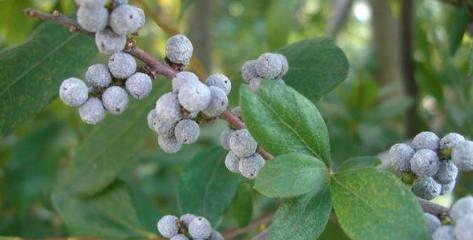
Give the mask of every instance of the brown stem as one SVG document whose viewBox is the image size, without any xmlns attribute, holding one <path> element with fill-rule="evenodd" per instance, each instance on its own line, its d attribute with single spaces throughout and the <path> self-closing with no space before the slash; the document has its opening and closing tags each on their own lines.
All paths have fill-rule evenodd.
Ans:
<svg viewBox="0 0 473 240">
<path fill-rule="evenodd" d="M 271 212 L 258 218 L 254 220 L 249 224 L 245 227 L 241 228 L 237 228 L 228 230 L 223 233 L 224 239 L 232 239 L 236 237 L 256 229 L 262 226 L 265 226 L 271 223 L 274 213 Z"/>
<path fill-rule="evenodd" d="M 448 215 L 448 213 L 449 209 L 445 207 L 431 202 L 420 198 L 417 199 L 424 212 L 429 213 L 438 217 L 439 218 L 443 218 Z"/>
</svg>

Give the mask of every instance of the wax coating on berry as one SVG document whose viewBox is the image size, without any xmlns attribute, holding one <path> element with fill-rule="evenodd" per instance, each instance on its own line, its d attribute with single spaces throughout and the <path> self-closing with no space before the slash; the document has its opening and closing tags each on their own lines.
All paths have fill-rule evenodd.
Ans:
<svg viewBox="0 0 473 240">
<path fill-rule="evenodd" d="M 106 87 L 110 85 L 112 81 L 112 77 L 109 71 L 107 66 L 104 64 L 94 64 L 88 68 L 85 75 L 87 84 L 93 87 Z"/>
<path fill-rule="evenodd" d="M 449 211 L 449 215 L 452 219 L 452 220 L 456 222 L 467 215 L 469 215 L 473 214 L 473 197 L 471 196 L 467 196 L 457 200 L 452 206 Z"/>
<path fill-rule="evenodd" d="M 108 65 L 110 71 L 113 76 L 119 79 L 126 79 L 136 72 L 137 66 L 136 59 L 135 61 L 134 57 L 129 54 L 121 52 L 112 55 L 109 60 Z"/>
<path fill-rule="evenodd" d="M 122 88 L 117 86 L 114 86 L 107 88 L 102 95 L 102 98 L 103 104 L 106 110 L 112 114 L 117 115 L 122 113 L 127 109 L 129 100 L 127 92 Z"/>
<path fill-rule="evenodd" d="M 257 61 L 255 60 L 251 60 L 247 61 L 242 65 L 241 72 L 243 80 L 248 83 L 252 80 L 256 78 L 259 78 L 258 74 L 256 70 L 256 65 Z"/>
<path fill-rule="evenodd" d="M 166 121 L 166 122 L 175 123 L 182 119 L 183 117 L 181 111 L 181 107 L 179 103 L 177 94 L 170 92 L 161 96 L 156 103 L 156 113 L 160 119 L 162 119 Z"/>
<path fill-rule="evenodd" d="M 127 41 L 126 35 L 121 35 L 117 34 L 114 32 L 109 28 L 105 28 L 104 30 L 96 32 L 95 39 L 96 44 L 99 51 L 101 53 L 109 55 L 120 52 L 124 49 Z"/>
<path fill-rule="evenodd" d="M 435 133 L 426 131 L 420 133 L 414 137 L 411 144 L 415 150 L 428 149 L 432 150 L 433 151 L 437 151 L 439 148 L 440 140 L 438 136 Z"/>
<path fill-rule="evenodd" d="M 197 141 L 200 134 L 200 128 L 198 124 L 194 121 L 190 119 L 184 119 L 177 123 L 176 127 L 175 128 L 175 135 L 178 142 L 182 144 L 191 144 Z"/>
<path fill-rule="evenodd" d="M 213 230 L 208 220 L 202 217 L 197 217 L 193 219 L 189 225 L 188 230 L 191 237 L 195 239 L 206 239 L 210 237 L 212 233 Z"/>
<path fill-rule="evenodd" d="M 282 71 L 283 66 L 282 65 L 280 57 L 276 54 L 272 53 L 263 53 L 257 60 L 256 67 L 256 71 L 258 75 L 262 78 L 267 79 L 274 79 L 278 77 Z"/>
<path fill-rule="evenodd" d="M 434 178 L 438 183 L 443 184 L 447 184 L 453 181 L 455 181 L 458 175 L 458 170 L 457 166 L 452 162 L 454 161 L 445 160 L 440 162 L 439 168 L 437 172 L 434 177 Z"/>
<path fill-rule="evenodd" d="M 79 107 L 79 114 L 82 121 L 88 124 L 94 125 L 100 122 L 104 119 L 105 115 L 105 110 L 104 108 L 101 100 L 97 98 L 93 97 L 90 97 L 84 104 Z"/>
<path fill-rule="evenodd" d="M 188 240 L 188 239 L 185 235 L 181 234 L 177 234 L 179 235 L 175 235 L 174 237 L 170 238 L 170 240 Z"/>
<path fill-rule="evenodd" d="M 456 222 L 454 229 L 455 237 L 456 235 L 457 240 L 471 240 L 473 236 L 473 214 L 470 213 Z"/>
<path fill-rule="evenodd" d="M 188 65 L 192 56 L 193 52 L 193 46 L 191 42 L 185 35 L 179 34 L 175 35 L 168 39 L 166 45 L 165 49 L 166 57 L 173 63 L 177 64 Z"/>
<path fill-rule="evenodd" d="M 231 151 L 229 151 L 226 156 L 225 159 L 225 165 L 228 170 L 234 173 L 239 173 L 239 164 L 240 160 L 238 156 L 237 156 Z"/>
<path fill-rule="evenodd" d="M 145 22 L 145 15 L 142 9 L 126 4 L 117 7 L 113 10 L 110 16 L 110 25 L 114 32 L 120 35 L 126 35 L 137 31 L 144 26 Z"/>
<path fill-rule="evenodd" d="M 227 96 L 231 91 L 231 83 L 230 79 L 226 76 L 222 74 L 213 74 L 209 76 L 207 80 L 207 85 L 210 86 L 214 86 L 219 88 L 223 90 Z"/>
<path fill-rule="evenodd" d="M 432 240 L 456 240 L 456 238 L 454 232 L 454 227 L 450 225 L 444 225 L 437 229 L 432 236 Z"/>
<path fill-rule="evenodd" d="M 464 141 L 459 143 L 453 148 L 452 155 L 452 160 L 457 166 L 460 171 L 472 171 L 473 169 L 473 142 L 471 141 Z"/>
<path fill-rule="evenodd" d="M 179 90 L 178 96 L 179 102 L 182 106 L 182 107 L 191 112 L 200 111 L 204 110 L 209 104 L 211 100 L 211 93 L 209 87 L 204 84 L 200 82 L 195 82 L 195 83 L 183 85 Z"/>
<path fill-rule="evenodd" d="M 172 81 L 172 86 L 173 92 L 179 92 L 179 89 L 184 85 L 193 84 L 199 82 L 199 80 L 197 76 L 194 73 L 190 72 L 184 71 L 176 74 Z"/>
<path fill-rule="evenodd" d="M 93 9 L 85 7 L 80 7 L 78 11 L 77 12 L 77 20 L 80 26 L 86 30 L 90 32 L 94 32 L 102 31 L 107 26 L 109 14 L 106 8 L 103 7 L 99 8 L 93 8 Z"/>
<path fill-rule="evenodd" d="M 142 99 L 146 97 L 151 93 L 152 89 L 152 79 L 146 74 L 138 72 L 129 77 L 126 82 L 126 88 L 130 95 L 137 99 Z"/>
<path fill-rule="evenodd" d="M 249 179 L 255 179 L 257 176 L 260 170 L 264 167 L 265 163 L 264 159 L 257 153 L 254 154 L 246 158 L 242 158 L 239 163 L 239 171 L 242 175 L 243 176 Z"/>
<path fill-rule="evenodd" d="M 226 111 L 228 104 L 228 98 L 224 91 L 222 89 L 215 86 L 211 86 L 209 87 L 211 94 L 211 99 L 206 109 L 202 110 L 204 114 L 210 117 L 216 117 L 220 115 L 224 112 Z"/>
<path fill-rule="evenodd" d="M 77 78 L 68 78 L 62 82 L 61 87 L 60 85 L 59 95 L 62 101 L 67 105 L 73 107 L 77 107 L 81 105 L 87 101 L 88 97 L 88 88 L 86 84 L 81 80 Z"/>
<path fill-rule="evenodd" d="M 414 183 L 412 187 L 412 191 L 419 197 L 427 200 L 431 200 L 438 196 L 440 196 L 439 195 L 441 191 L 441 185 L 436 182 L 433 178 L 429 177 L 420 177 L 414 181 Z"/>
<path fill-rule="evenodd" d="M 162 236 L 167 238 L 171 238 L 177 235 L 179 231 L 178 224 L 178 218 L 175 216 L 169 215 L 165 215 L 159 220 L 157 224 L 157 228 L 159 232 Z"/>
<path fill-rule="evenodd" d="M 239 157 L 241 158 L 248 157 L 255 153 L 255 152 L 257 148 L 257 143 L 253 137 L 251 135 L 247 129 L 241 129 L 233 132 L 230 137 L 229 142 L 230 149 Z"/>
<path fill-rule="evenodd" d="M 428 232 L 430 236 L 431 235 L 441 226 L 441 223 L 439 219 L 435 216 L 429 213 L 424 213 L 424 216 L 426 220 Z"/>
<path fill-rule="evenodd" d="M 411 168 L 412 171 L 418 176 L 432 176 L 436 174 L 439 168 L 440 162 L 438 156 L 434 151 L 427 149 L 421 149 L 416 152 L 413 156 L 410 162 Z"/>
<path fill-rule="evenodd" d="M 229 139 L 231 135 L 234 130 L 228 128 L 223 131 L 222 132 L 220 136 L 220 142 L 222 146 L 225 150 L 230 150 L 229 143 Z"/>
<path fill-rule="evenodd" d="M 187 213 L 183 215 L 179 219 L 181 223 L 187 228 L 189 227 L 189 225 L 196 216 L 192 214 L 188 213 Z"/>
<path fill-rule="evenodd" d="M 165 152 L 170 154 L 178 152 L 181 149 L 182 145 L 182 144 L 178 142 L 175 136 L 171 136 L 159 135 L 158 138 L 158 143 L 162 150 Z"/>
<path fill-rule="evenodd" d="M 401 144 L 396 144 L 391 147 L 389 151 L 389 158 L 392 168 L 398 172 L 405 172 L 410 171 L 411 167 L 410 166 L 410 161 L 416 152 L 410 146 L 406 144 L 400 143 Z"/>
<path fill-rule="evenodd" d="M 449 133 L 443 137 L 440 141 L 440 150 L 443 151 L 449 149 L 451 149 L 456 145 L 461 142 L 465 141 L 465 138 L 461 135 L 457 133 Z"/>
</svg>

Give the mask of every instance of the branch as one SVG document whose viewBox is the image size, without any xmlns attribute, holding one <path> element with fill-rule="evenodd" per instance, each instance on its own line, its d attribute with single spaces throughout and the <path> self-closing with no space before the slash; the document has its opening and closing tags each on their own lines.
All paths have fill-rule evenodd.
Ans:
<svg viewBox="0 0 473 240">
<path fill-rule="evenodd" d="M 274 213 L 271 212 L 258 218 L 254 220 L 245 227 L 241 228 L 237 228 L 228 230 L 223 233 L 224 239 L 232 239 L 246 233 L 256 229 L 262 226 L 265 226 L 271 223 Z"/>
</svg>

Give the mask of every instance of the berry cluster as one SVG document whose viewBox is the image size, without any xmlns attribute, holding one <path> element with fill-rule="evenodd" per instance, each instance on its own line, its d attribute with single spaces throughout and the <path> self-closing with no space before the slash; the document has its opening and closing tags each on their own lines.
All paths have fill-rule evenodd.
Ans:
<svg viewBox="0 0 473 240">
<path fill-rule="evenodd" d="M 446 135 L 441 139 L 434 133 L 430 132 L 421 132 L 414 138 L 410 144 L 399 143 L 392 146 L 389 152 L 389 157 L 392 168 L 401 174 L 412 175 L 416 178 L 413 183 L 412 190 L 417 196 L 425 199 L 430 200 L 436 197 L 450 192 L 454 189 L 459 171 L 469 171 L 473 170 L 473 142 L 465 139 L 462 135 L 455 133 L 450 133 Z"/>
<path fill-rule="evenodd" d="M 280 79 L 288 72 L 289 68 L 288 62 L 285 56 L 281 54 L 275 53 L 264 53 L 256 60 L 250 60 L 245 62 L 242 67 L 241 71 L 244 81 L 248 83 L 251 90 L 257 90 L 261 84 L 262 80 L 266 79 L 271 80 L 276 79 Z"/>
<path fill-rule="evenodd" d="M 157 223 L 157 228 L 159 232 L 162 236 L 171 240 L 186 240 L 190 239 L 199 240 L 223 240 L 224 238 L 219 232 L 214 229 L 206 218 L 189 214 L 185 214 L 178 218 L 176 216 L 170 215 L 163 216 Z"/>
<path fill-rule="evenodd" d="M 440 220 L 435 216 L 425 212 L 425 216 L 429 233 L 431 234 L 433 240 L 471 240 L 473 237 L 473 197 L 468 196 L 460 199 L 453 204 L 449 211 L 449 218 L 453 224 L 449 225 L 442 225 Z"/>
<path fill-rule="evenodd" d="M 229 151 L 225 158 L 225 165 L 228 170 L 234 173 L 239 173 L 243 176 L 249 179 L 254 179 L 265 165 L 265 161 L 261 155 L 256 152 L 258 144 L 247 129 L 238 129 L 229 128 L 222 132 L 220 138 L 221 143 L 224 148 Z M 231 110 L 232 114 L 241 119 L 240 108 L 238 107 Z"/>
<path fill-rule="evenodd" d="M 182 144 L 191 144 L 198 140 L 200 132 L 199 121 L 211 119 L 219 116 L 225 111 L 228 105 L 228 95 L 231 90 L 231 82 L 224 74 L 216 74 L 210 75 L 207 79 L 206 84 L 202 83 L 196 75 L 191 72 L 184 71 L 178 73 L 172 80 L 172 91 L 163 95 L 157 100 L 155 108 L 148 113 L 148 126 L 158 134 L 158 143 L 162 150 L 168 153 L 175 153 L 180 150 Z M 178 35 L 171 38 L 167 43 L 166 49 L 167 59 L 174 61 L 179 60 L 184 65 L 188 63 L 192 55 L 192 46 L 187 38 L 182 35 Z M 185 47 L 176 43 L 176 41 L 185 45 Z"/>
</svg>

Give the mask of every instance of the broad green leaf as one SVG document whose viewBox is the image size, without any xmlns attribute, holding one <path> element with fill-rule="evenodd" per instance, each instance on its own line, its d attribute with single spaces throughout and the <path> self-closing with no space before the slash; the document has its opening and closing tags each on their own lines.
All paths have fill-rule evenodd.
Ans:
<svg viewBox="0 0 473 240">
<path fill-rule="evenodd" d="M 57 191 L 52 194 L 53 205 L 64 221 L 71 234 L 86 237 L 98 237 L 112 239 L 140 238 L 143 239 L 151 237 L 157 237 L 152 233 L 146 232 L 141 225 L 134 208 L 132 204 L 132 200 L 126 187 L 122 182 L 117 181 L 102 192 L 89 198 L 81 198 L 72 196 L 65 192 Z"/>
<path fill-rule="evenodd" d="M 362 168 L 340 172 L 334 175 L 331 182 L 331 189 L 334 207 L 337 218 L 341 226 L 350 238 L 356 240 L 383 240 L 414 239 L 419 240 L 428 239 L 423 213 L 414 196 L 407 187 L 402 184 L 394 175 L 375 168 Z"/>
<path fill-rule="evenodd" d="M 290 200 L 281 205 L 274 217 L 269 231 L 269 240 L 304 240 L 317 239 L 323 231 L 329 218 L 332 207 L 330 192 L 327 187 L 324 190 L 317 193 L 316 194 L 312 193 Z"/>
<path fill-rule="evenodd" d="M 182 213 L 191 213 L 205 217 L 211 222 L 214 227 L 219 224 L 225 211 L 230 207 L 238 188 L 239 180 L 238 175 L 230 172 L 225 168 L 224 160 L 226 152 L 218 147 L 203 152 L 197 155 L 189 164 L 182 174 L 179 182 L 178 195 L 178 203 Z"/>
<path fill-rule="evenodd" d="M 61 82 L 66 78 L 77 75 L 85 69 L 90 61 L 97 53 L 95 45 L 92 39 L 78 33 L 70 33 L 63 27 L 52 24 L 41 24 L 27 42 L 17 47 L 5 50 L 0 53 L 0 66 L 2 66 L 0 73 L 0 134 L 5 135 L 9 133 L 18 125 L 26 120 L 30 119 L 44 108 L 57 96 Z"/>
<path fill-rule="evenodd" d="M 92 195 L 99 192 L 115 180 L 117 176 L 124 167 L 132 163 L 136 158 L 136 154 L 142 147 L 146 138 L 152 135 L 152 131 L 148 128 L 146 118 L 148 113 L 155 105 L 156 100 L 167 88 L 170 82 L 156 81 L 154 91 L 145 99 L 141 101 L 131 100 L 129 107 L 123 114 L 118 116 L 112 115 L 108 115 L 105 120 L 97 125 L 88 136 L 84 138 L 68 168 L 62 172 L 62 178 L 59 183 L 64 190 L 77 195 Z"/>
<path fill-rule="evenodd" d="M 264 195 L 270 197 L 292 197 L 304 194 L 313 191 L 318 191 L 327 184 L 328 176 L 328 170 L 324 163 L 315 157 L 299 153 L 288 153 L 290 154 L 280 155 L 268 162 L 258 175 L 256 179 L 255 188 Z"/>
<path fill-rule="evenodd" d="M 446 29 L 448 38 L 449 48 L 449 52 L 451 56 L 454 56 L 461 44 L 465 31 L 467 28 L 471 18 L 469 10 L 466 8 L 455 8 L 449 13 L 448 18 L 447 27 Z"/>
<path fill-rule="evenodd" d="M 239 226 L 242 227 L 247 226 L 250 222 L 252 218 L 253 212 L 253 206 L 251 192 L 252 188 L 249 184 L 245 182 L 241 182 L 239 187 L 234 201 L 231 207 L 231 211 L 232 215 L 236 220 Z"/>
<path fill-rule="evenodd" d="M 250 91 L 246 86 L 242 86 L 240 92 L 240 105 L 242 109 L 245 122 L 247 127 L 253 136 L 264 149 L 277 156 L 286 153 L 297 152 L 312 155 L 323 161 L 328 165 L 330 162 L 330 148 L 328 132 L 326 125 L 316 106 L 306 98 L 293 89 L 280 82 L 274 81 L 263 81 L 261 88 L 256 92 Z"/>
<path fill-rule="evenodd" d="M 339 84 L 345 80 L 347 76 L 349 67 L 347 58 L 341 49 L 336 46 L 332 40 L 325 38 L 319 39 L 311 39 L 293 43 L 279 51 L 287 57 L 289 64 L 289 72 L 283 78 L 285 82 L 313 102 L 317 102 L 321 97 L 334 89 Z"/>
<path fill-rule="evenodd" d="M 340 226 L 336 221 L 335 219 L 330 218 L 330 219 L 325 228 L 323 233 L 322 234 L 318 239 L 319 240 L 350 240 L 350 239 L 343 231 Z"/>
<path fill-rule="evenodd" d="M 345 171 L 359 169 L 364 168 L 375 167 L 381 163 L 381 162 L 378 158 L 370 156 L 359 156 L 361 157 L 356 157 L 350 158 L 344 161 L 337 167 L 337 171 Z"/>
</svg>

